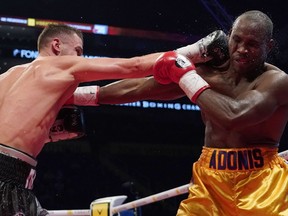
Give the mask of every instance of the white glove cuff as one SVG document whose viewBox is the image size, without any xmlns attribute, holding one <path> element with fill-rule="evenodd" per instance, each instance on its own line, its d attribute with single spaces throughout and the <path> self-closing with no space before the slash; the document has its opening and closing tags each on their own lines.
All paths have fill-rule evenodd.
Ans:
<svg viewBox="0 0 288 216">
<path fill-rule="evenodd" d="M 188 97 L 193 103 L 196 103 L 196 101 L 198 97 L 205 89 L 210 88 L 210 86 L 202 77 L 197 74 L 195 70 L 188 72 L 182 76 L 179 82 L 179 85 Z"/>
<path fill-rule="evenodd" d="M 74 93 L 73 96 L 73 100 L 75 105 L 86 106 L 98 106 L 98 102 L 99 86 L 84 86 L 82 87 L 78 87 Z"/>
</svg>

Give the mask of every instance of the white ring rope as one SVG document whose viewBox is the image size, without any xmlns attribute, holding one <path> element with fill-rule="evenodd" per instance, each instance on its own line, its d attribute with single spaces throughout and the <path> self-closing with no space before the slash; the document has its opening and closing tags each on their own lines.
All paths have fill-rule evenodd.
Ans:
<svg viewBox="0 0 288 216">
<path fill-rule="evenodd" d="M 278 155 L 286 160 L 288 160 L 288 150 L 278 153 Z"/>
<path fill-rule="evenodd" d="M 193 185 L 190 183 L 175 188 L 158 193 L 150 196 L 133 201 L 117 206 L 116 206 L 112 209 L 112 213 L 114 214 L 122 211 L 135 208 L 162 200 L 166 199 L 186 193 L 188 193 L 189 186 Z M 50 216 L 51 215 L 60 216 L 71 216 L 69 215 L 76 216 L 90 216 L 91 209 L 84 209 L 82 210 L 53 210 L 49 211 Z M 288 150 L 281 152 L 278 155 L 286 160 L 288 160 Z"/>
<path fill-rule="evenodd" d="M 90 216 L 90 209 L 84 209 L 82 210 L 56 210 L 48 211 L 49 213 L 49 215 L 60 216 L 71 216 L 69 215 L 76 216 Z"/>
<path fill-rule="evenodd" d="M 135 208 L 162 200 L 167 199 L 171 197 L 177 196 L 186 193 L 188 193 L 188 188 L 193 184 L 191 183 L 184 185 L 159 193 L 153 195 L 140 199 L 134 201 L 121 205 L 117 206 L 112 209 L 112 213 L 114 214 L 122 211 L 130 209 Z"/>
</svg>

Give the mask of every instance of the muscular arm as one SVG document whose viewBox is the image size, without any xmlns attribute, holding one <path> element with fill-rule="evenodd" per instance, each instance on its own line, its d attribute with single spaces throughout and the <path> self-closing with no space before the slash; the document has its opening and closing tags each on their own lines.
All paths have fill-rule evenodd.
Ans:
<svg viewBox="0 0 288 216">
<path fill-rule="evenodd" d="M 180 88 L 177 84 L 163 85 L 156 82 L 153 77 L 148 77 L 144 78 L 128 79 L 118 81 L 104 86 L 100 87 L 98 100 L 99 104 L 115 104 L 132 102 L 142 100 L 173 100 L 185 96 L 184 92 Z"/>
<path fill-rule="evenodd" d="M 213 122 L 221 127 L 232 129 L 242 129 L 266 120 L 274 113 L 276 109 L 283 105 L 287 105 L 288 101 L 288 76 L 283 72 L 272 70 L 263 74 L 256 87 L 252 90 L 246 91 L 235 98 L 235 99 L 216 92 L 211 89 L 206 90 L 197 98 L 197 103 L 201 109 Z"/>
<path fill-rule="evenodd" d="M 75 57 L 75 61 L 73 65 L 69 68 L 69 72 L 80 82 L 86 82 L 100 80 L 116 79 L 135 78 L 145 77 L 152 74 L 152 68 L 155 61 L 160 54 L 161 53 L 156 53 L 152 54 L 130 58 L 100 58 L 90 59 L 80 58 Z M 66 61 L 72 61 L 71 58 Z"/>
</svg>

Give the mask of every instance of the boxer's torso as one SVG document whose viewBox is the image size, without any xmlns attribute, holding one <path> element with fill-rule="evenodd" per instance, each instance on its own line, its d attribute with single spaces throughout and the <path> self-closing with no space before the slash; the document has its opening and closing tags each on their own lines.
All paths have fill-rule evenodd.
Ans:
<svg viewBox="0 0 288 216">
<path fill-rule="evenodd" d="M 77 86 L 75 81 L 72 76 L 64 72 L 66 68 L 57 67 L 47 61 L 44 62 L 36 60 L 31 63 L 14 67 L 0 76 L 0 135 L 0 142 L 11 147 L 18 149 L 36 157 L 41 150 L 47 138 L 51 126 L 59 110 L 67 99 L 73 93 Z"/>
<path fill-rule="evenodd" d="M 270 116 L 262 121 L 247 127 L 234 129 L 235 128 L 228 129 L 212 121 L 206 113 L 202 112 L 203 120 L 205 124 L 205 146 L 209 147 L 224 148 L 236 148 L 258 146 L 278 146 L 279 143 L 288 118 L 288 109 L 287 104 L 278 106 Z M 209 70 L 205 67 L 200 70 L 197 70 L 207 82 L 211 85 L 212 89 L 220 93 L 228 96 L 234 99 L 240 98 L 248 92 L 257 89 L 275 72 L 275 68 L 269 68 L 262 74 L 250 82 L 242 78 L 239 82 L 235 82 L 235 77 L 231 76 L 229 69 L 224 71 L 214 70 Z M 281 70 L 279 74 L 283 73 Z"/>
</svg>

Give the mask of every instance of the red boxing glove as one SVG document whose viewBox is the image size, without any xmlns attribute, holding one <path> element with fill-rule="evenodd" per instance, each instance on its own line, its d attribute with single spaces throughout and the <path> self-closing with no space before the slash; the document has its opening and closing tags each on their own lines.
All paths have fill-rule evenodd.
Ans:
<svg viewBox="0 0 288 216">
<path fill-rule="evenodd" d="M 161 84 L 168 84 L 172 82 L 179 83 L 180 78 L 187 72 L 195 70 L 195 68 L 194 64 L 189 61 L 186 57 L 173 51 L 169 51 L 164 53 L 158 57 L 153 67 L 154 75 L 155 80 Z"/>
</svg>

